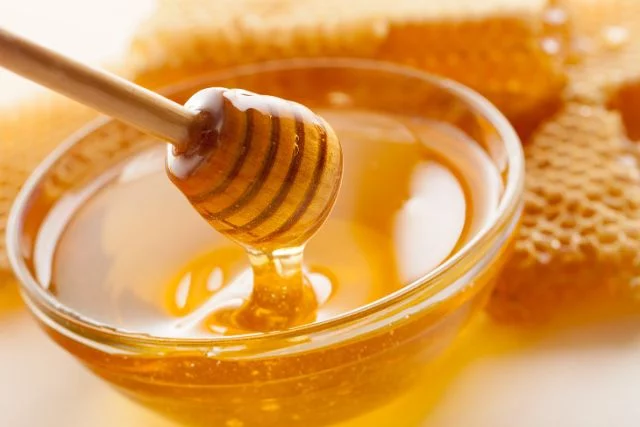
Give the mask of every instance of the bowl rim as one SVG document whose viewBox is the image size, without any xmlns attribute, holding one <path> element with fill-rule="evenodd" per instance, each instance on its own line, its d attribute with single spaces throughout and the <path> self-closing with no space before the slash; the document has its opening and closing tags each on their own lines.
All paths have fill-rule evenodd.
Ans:
<svg viewBox="0 0 640 427">
<path fill-rule="evenodd" d="M 457 266 L 462 265 L 481 249 L 486 249 L 480 255 L 487 259 L 495 252 L 492 247 L 503 245 L 515 226 L 515 219 L 522 211 L 522 197 L 524 185 L 524 157 L 520 139 L 509 122 L 495 106 L 480 94 L 458 82 L 403 65 L 384 61 L 354 58 L 327 58 L 319 57 L 267 61 L 260 63 L 225 68 L 208 74 L 199 74 L 159 89 L 158 93 L 171 93 L 197 85 L 199 81 L 209 81 L 234 76 L 300 68 L 319 68 L 336 69 L 353 68 L 400 75 L 421 80 L 446 92 L 461 100 L 473 113 L 484 118 L 491 124 L 503 145 L 508 161 L 504 191 L 493 217 L 467 242 L 447 260 L 426 274 L 388 295 L 358 308 L 325 320 L 280 331 L 247 334 L 227 337 L 183 338 L 158 337 L 111 327 L 86 317 L 61 303 L 41 286 L 33 276 L 21 254 L 22 219 L 28 210 L 28 202 L 49 170 L 78 142 L 115 120 L 107 117 L 95 119 L 69 136 L 36 167 L 22 187 L 11 208 L 7 225 L 6 244 L 10 263 L 21 284 L 21 292 L 28 306 L 44 324 L 61 326 L 66 331 L 86 340 L 85 335 L 94 341 L 120 348 L 136 349 L 141 347 L 160 348 L 170 347 L 184 350 L 215 346 L 243 346 L 255 341 L 287 340 L 298 337 L 315 335 L 361 322 L 396 306 L 419 293 L 429 291 L 424 297 L 434 296 L 457 281 L 457 276 L 448 281 L 443 279 Z M 500 232 L 509 234 L 500 238 Z"/>
</svg>

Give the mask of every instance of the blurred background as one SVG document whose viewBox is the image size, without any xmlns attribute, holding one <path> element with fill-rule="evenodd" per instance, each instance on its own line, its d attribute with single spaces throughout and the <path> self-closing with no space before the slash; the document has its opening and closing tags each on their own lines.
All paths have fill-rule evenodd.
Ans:
<svg viewBox="0 0 640 427">
<path fill-rule="evenodd" d="M 426 407 L 424 427 L 466 426 L 471 427 L 567 427 L 640 426 L 640 407 L 637 403 L 637 389 L 640 379 L 640 318 L 631 315 L 576 327 L 554 328 L 553 332 L 543 333 L 525 328 L 495 327 L 485 318 L 479 319 L 460 340 L 440 368 L 447 381 L 433 385 L 433 392 L 414 404 Z M 88 372 L 47 338 L 28 316 L 10 279 L 4 277 L 0 283 L 0 426 L 5 427 L 96 427 L 119 426 L 167 427 L 171 424 L 122 397 Z M 101 1 L 63 0 L 0 0 L 0 25 L 85 62 L 111 66 L 118 63 L 127 49 L 138 25 L 152 14 L 156 6 L 155 0 L 119 0 Z M 44 90 L 0 69 L 0 114 L 37 97 Z M 373 413 L 370 418 L 373 426 L 377 426 Z"/>
</svg>

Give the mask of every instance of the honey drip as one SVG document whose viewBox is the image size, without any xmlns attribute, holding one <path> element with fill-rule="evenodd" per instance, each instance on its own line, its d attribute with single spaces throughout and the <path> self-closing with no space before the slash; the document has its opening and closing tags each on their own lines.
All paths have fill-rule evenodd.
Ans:
<svg viewBox="0 0 640 427">
<path fill-rule="evenodd" d="M 248 302 L 225 317 L 230 327 L 260 331 L 285 329 L 293 325 L 312 320 L 317 304 L 314 294 L 303 274 L 302 263 L 304 245 L 325 221 L 335 202 L 342 175 L 342 153 L 337 137 L 328 124 L 302 105 L 275 97 L 258 95 L 249 91 L 209 88 L 196 93 L 187 103 L 187 107 L 199 112 L 205 124 L 197 142 L 186 153 L 169 146 L 167 159 L 167 171 L 169 176 L 203 218 L 217 230 L 246 248 L 253 271 L 253 290 Z"/>
<path fill-rule="evenodd" d="M 303 248 L 293 248 L 269 253 L 248 251 L 250 262 L 253 270 L 254 288 L 250 298 L 239 312 L 237 318 L 238 324 L 261 330 L 268 330 L 285 329 L 293 324 L 306 323 L 313 320 L 317 304 L 314 293 L 303 273 L 302 264 Z"/>
</svg>

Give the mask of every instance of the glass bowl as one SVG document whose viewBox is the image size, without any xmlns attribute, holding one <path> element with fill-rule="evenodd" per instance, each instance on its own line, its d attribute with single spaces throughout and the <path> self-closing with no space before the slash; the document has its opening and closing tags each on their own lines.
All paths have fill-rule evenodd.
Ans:
<svg viewBox="0 0 640 427">
<path fill-rule="evenodd" d="M 429 380 L 422 374 L 458 334 L 474 313 L 479 311 L 492 290 L 492 284 L 508 254 L 521 209 L 523 185 L 523 156 L 519 139 L 506 119 L 484 98 L 457 83 L 398 66 L 372 61 L 345 59 L 284 60 L 242 67 L 190 78 L 162 92 L 181 103 L 202 87 L 217 86 L 238 87 L 295 100 L 313 108 L 346 105 L 443 121 L 467 134 L 485 151 L 501 173 L 505 188 L 491 220 L 451 257 L 424 276 L 382 299 L 331 319 L 285 331 L 235 337 L 174 339 L 123 331 L 94 320 L 62 304 L 40 284 L 34 269 L 40 245 L 55 245 L 57 236 L 43 233 L 45 222 L 65 220 L 55 216 L 56 202 L 68 191 L 77 191 L 110 167 L 148 148 L 152 142 L 136 130 L 113 120 L 99 120 L 66 141 L 37 168 L 22 190 L 11 212 L 7 237 L 11 263 L 22 284 L 22 294 L 38 322 L 53 339 L 96 374 L 132 398 L 187 425 L 236 427 L 293 426 L 356 425 L 360 416 L 403 395 L 417 393 L 415 385 Z M 392 404 L 386 417 L 405 427 L 420 408 L 404 408 L 401 412 Z"/>
</svg>

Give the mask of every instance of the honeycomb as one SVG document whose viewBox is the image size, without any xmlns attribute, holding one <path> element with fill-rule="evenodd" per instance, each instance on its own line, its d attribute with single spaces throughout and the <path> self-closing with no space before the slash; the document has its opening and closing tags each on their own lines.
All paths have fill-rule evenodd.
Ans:
<svg viewBox="0 0 640 427">
<path fill-rule="evenodd" d="M 568 0 L 567 5 L 571 13 L 573 26 L 577 35 L 574 41 L 574 50 L 579 52 L 582 60 L 568 67 L 567 66 L 568 82 L 564 95 L 565 99 L 588 103 L 605 104 L 625 85 L 640 79 L 640 40 L 640 3 L 636 0 Z"/>
<path fill-rule="evenodd" d="M 142 83 L 155 85 L 173 80 L 178 76 L 209 71 L 224 66 L 290 57 L 337 56 L 374 58 L 406 64 L 460 81 L 484 94 L 508 116 L 516 120 L 557 98 L 565 79 L 563 66 L 569 30 L 566 14 L 547 0 L 458 0 L 438 1 L 410 0 L 296 0 L 190 0 L 181 2 L 165 1 L 156 15 L 142 27 L 132 49 L 134 68 Z"/>
<path fill-rule="evenodd" d="M 635 0 L 571 0 L 572 16 L 578 38 L 575 42 L 585 59 L 568 67 L 568 83 L 563 96 L 565 105 L 562 111 L 542 125 L 525 144 L 526 169 L 526 203 L 515 255 L 500 278 L 489 306 L 490 311 L 497 319 L 513 321 L 533 321 L 545 319 L 582 301 L 596 298 L 629 301 L 637 300 L 640 281 L 640 171 L 638 167 L 638 145 L 635 141 L 640 137 L 640 3 Z"/>
<path fill-rule="evenodd" d="M 606 295 L 625 295 L 638 284 L 640 269 L 640 173 L 637 147 L 627 139 L 620 114 L 596 105 L 569 103 L 560 112 L 537 130 L 525 148 L 527 176 L 524 213 L 514 255 L 501 275 L 489 306 L 490 312 L 501 320 L 529 321 L 546 319 L 560 308 L 584 299 Z"/>
</svg>

